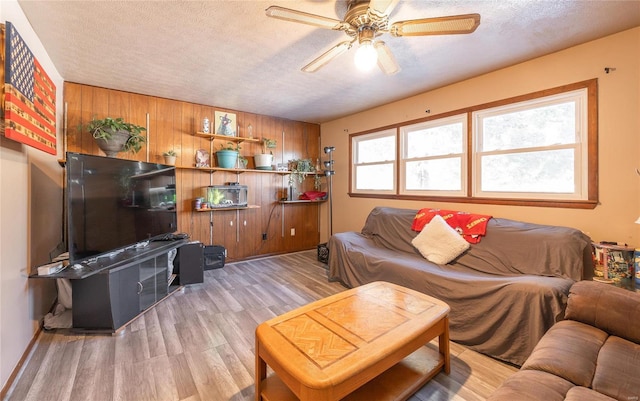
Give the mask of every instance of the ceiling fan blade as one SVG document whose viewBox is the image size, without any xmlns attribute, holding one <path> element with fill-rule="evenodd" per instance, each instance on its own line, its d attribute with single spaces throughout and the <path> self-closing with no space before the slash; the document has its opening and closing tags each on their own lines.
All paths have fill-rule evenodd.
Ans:
<svg viewBox="0 0 640 401">
<path fill-rule="evenodd" d="M 415 36 L 434 35 L 457 34 L 466 34 L 474 32 L 480 23 L 480 14 L 467 14 L 462 15 L 401 21 L 392 24 L 390 31 L 392 35 L 397 37 L 402 36 Z"/>
<path fill-rule="evenodd" d="M 389 16 L 391 12 L 395 7 L 400 0 L 371 0 L 369 4 L 369 11 L 375 14 L 380 17 Z"/>
<path fill-rule="evenodd" d="M 302 71 L 311 73 L 316 71 L 320 68 L 328 63 L 333 59 L 343 53 L 351 47 L 353 41 L 344 41 L 335 46 L 302 68 Z"/>
<path fill-rule="evenodd" d="M 376 41 L 373 47 L 377 50 L 378 57 L 377 61 L 378 65 L 383 72 L 388 75 L 392 75 L 399 72 L 400 68 L 395 59 L 390 49 L 386 46 L 385 42 L 381 41 Z"/>
<path fill-rule="evenodd" d="M 339 20 L 308 13 L 299 11 L 277 6 L 270 6 L 265 11 L 267 16 L 288 21 L 301 23 L 327 29 L 339 30 L 343 29 L 344 23 Z"/>
</svg>

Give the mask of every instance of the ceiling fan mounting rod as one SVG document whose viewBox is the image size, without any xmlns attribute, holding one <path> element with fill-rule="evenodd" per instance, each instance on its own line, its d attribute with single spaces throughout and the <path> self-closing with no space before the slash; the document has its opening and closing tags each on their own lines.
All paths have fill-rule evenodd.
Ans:
<svg viewBox="0 0 640 401">
<path fill-rule="evenodd" d="M 366 25 L 368 26 L 363 26 L 359 27 L 358 32 L 358 39 L 360 45 L 364 42 L 368 42 L 372 43 L 376 34 L 376 29 L 373 27 Z"/>
<path fill-rule="evenodd" d="M 379 30 L 386 31 L 388 28 L 388 16 L 384 15 L 382 17 L 376 14 L 370 12 L 369 5 L 369 1 L 354 0 L 349 3 L 348 10 L 344 17 L 344 21 L 351 25 L 354 29 L 358 31 L 364 27 L 369 27 L 375 30 Z"/>
</svg>

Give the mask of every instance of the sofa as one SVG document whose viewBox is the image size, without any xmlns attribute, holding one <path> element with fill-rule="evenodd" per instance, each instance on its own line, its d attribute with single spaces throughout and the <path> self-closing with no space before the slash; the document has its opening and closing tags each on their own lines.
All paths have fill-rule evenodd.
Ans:
<svg viewBox="0 0 640 401">
<path fill-rule="evenodd" d="M 450 339 L 474 350 L 517 365 L 522 365 L 546 331 L 563 318 L 570 287 L 576 282 L 593 275 L 593 259 L 591 255 L 591 241 L 588 236 L 573 228 L 541 225 L 494 217 L 488 220 L 484 237 L 451 262 L 444 264 L 431 263 L 410 243 L 419 233 L 411 229 L 417 210 L 383 207 L 376 207 L 369 214 L 361 231 L 336 233 L 329 239 L 329 280 L 338 281 L 349 288 L 375 281 L 387 281 L 419 291 L 447 302 L 450 306 Z"/>
<path fill-rule="evenodd" d="M 564 320 L 557 323 L 545 334 L 517 373 L 510 377 L 489 397 L 487 401 L 537 401 L 588 401 L 632 401 L 640 399 L 640 294 L 594 281 L 580 281 L 571 287 Z"/>
</svg>

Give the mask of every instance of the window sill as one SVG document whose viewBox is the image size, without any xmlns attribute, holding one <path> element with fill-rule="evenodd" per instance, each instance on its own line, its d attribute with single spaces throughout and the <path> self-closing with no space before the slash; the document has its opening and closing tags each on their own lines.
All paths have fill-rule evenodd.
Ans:
<svg viewBox="0 0 640 401">
<path fill-rule="evenodd" d="M 360 193 L 347 193 L 352 198 L 371 198 L 401 200 L 442 202 L 455 203 L 487 204 L 517 206 L 550 207 L 557 208 L 580 209 L 594 209 L 598 204 L 598 200 L 550 200 L 528 199 L 510 199 L 459 197 L 450 197 L 395 195 L 366 194 Z"/>
</svg>

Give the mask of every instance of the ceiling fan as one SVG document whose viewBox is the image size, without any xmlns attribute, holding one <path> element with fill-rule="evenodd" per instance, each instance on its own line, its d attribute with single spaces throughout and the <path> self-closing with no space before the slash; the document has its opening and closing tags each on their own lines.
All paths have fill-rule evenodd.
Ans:
<svg viewBox="0 0 640 401">
<path fill-rule="evenodd" d="M 389 75 L 394 74 L 401 70 L 390 50 L 383 41 L 376 39 L 383 34 L 388 33 L 395 37 L 458 34 L 466 34 L 474 32 L 480 23 L 480 14 L 470 14 L 419 19 L 395 22 L 389 26 L 389 15 L 400 0 L 349 0 L 346 13 L 342 21 L 318 15 L 277 6 L 271 6 L 265 10 L 267 16 L 288 21 L 302 23 L 326 29 L 344 31 L 351 39 L 340 43 L 318 57 L 302 68 L 304 72 L 314 72 L 350 48 L 357 40 L 359 44 L 355 57 L 356 65 L 362 69 L 370 69 L 377 63 L 383 72 Z"/>
</svg>

